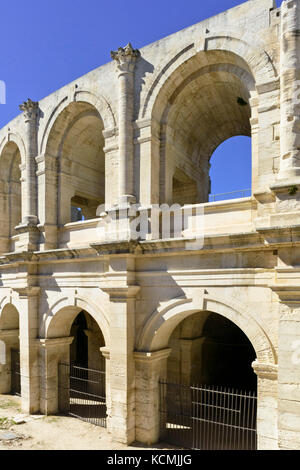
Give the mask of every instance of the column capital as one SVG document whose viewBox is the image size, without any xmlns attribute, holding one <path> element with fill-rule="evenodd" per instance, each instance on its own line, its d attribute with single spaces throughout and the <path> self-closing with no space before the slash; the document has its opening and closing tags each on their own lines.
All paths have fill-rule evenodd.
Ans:
<svg viewBox="0 0 300 470">
<path fill-rule="evenodd" d="M 278 376 L 278 366 L 277 364 L 273 364 L 259 363 L 257 360 L 252 363 L 252 367 L 256 375 L 260 378 L 265 378 L 271 380 L 276 380 Z"/>
<path fill-rule="evenodd" d="M 134 358 L 136 362 L 149 363 L 162 360 L 168 358 L 171 352 L 171 348 L 166 348 L 161 350 L 155 351 L 146 352 L 142 351 L 135 351 L 134 354 Z"/>
<path fill-rule="evenodd" d="M 28 98 L 28 100 L 19 105 L 19 109 L 24 113 L 25 122 L 31 121 L 35 121 L 38 115 L 39 103 L 35 102 Z"/>
<path fill-rule="evenodd" d="M 116 64 L 116 68 L 117 72 L 126 73 L 133 73 L 134 71 L 135 63 L 137 58 L 140 54 L 139 50 L 133 48 L 130 42 L 124 47 L 126 48 L 119 47 L 117 51 L 111 51 L 111 56 L 113 60 L 114 60 Z"/>
<path fill-rule="evenodd" d="M 105 359 L 110 359 L 110 352 L 109 347 L 108 349 L 105 345 L 104 347 L 100 347 L 100 351 L 102 355 L 103 355 Z"/>
</svg>

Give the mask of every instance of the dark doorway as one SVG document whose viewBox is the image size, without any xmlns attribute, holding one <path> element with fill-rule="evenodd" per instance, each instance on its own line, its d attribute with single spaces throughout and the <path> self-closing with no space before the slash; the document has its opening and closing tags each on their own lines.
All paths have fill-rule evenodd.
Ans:
<svg viewBox="0 0 300 470">
<path fill-rule="evenodd" d="M 88 338 L 86 334 L 87 328 L 87 323 L 86 318 L 84 312 L 80 312 L 74 321 L 71 330 L 71 336 L 74 336 L 74 340 L 71 346 L 71 363 L 81 367 L 88 367 Z"/>
<path fill-rule="evenodd" d="M 160 402 L 161 438 L 169 443 L 194 449 L 213 450 L 256 449 L 256 433 L 257 379 L 251 364 L 256 358 L 256 353 L 250 341 L 241 329 L 230 320 L 216 313 L 208 311 L 194 314 L 187 318 L 178 325 L 170 337 L 169 346 L 172 350 L 168 359 L 167 378 L 160 381 Z"/>
</svg>

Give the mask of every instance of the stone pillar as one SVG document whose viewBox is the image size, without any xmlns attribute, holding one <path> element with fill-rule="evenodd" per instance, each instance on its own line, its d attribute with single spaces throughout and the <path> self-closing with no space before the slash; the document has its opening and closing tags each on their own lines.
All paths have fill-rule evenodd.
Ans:
<svg viewBox="0 0 300 470">
<path fill-rule="evenodd" d="M 26 129 L 26 139 L 25 146 L 26 144 L 25 177 L 25 199 L 24 212 L 22 215 L 22 223 L 26 225 L 36 225 L 38 220 L 37 215 L 37 206 L 36 183 L 35 158 L 37 155 L 37 121 L 39 108 L 39 104 L 28 99 L 27 101 L 20 105 L 20 110 L 24 112 L 24 116 Z"/>
<path fill-rule="evenodd" d="M 119 83 L 119 204 L 125 204 L 135 202 L 134 191 L 134 167 L 133 163 L 134 157 L 133 129 L 134 107 L 134 72 L 136 59 L 139 55 L 139 51 L 133 49 L 130 43 L 124 48 L 120 47 L 117 51 L 111 51 L 111 57 L 115 60 Z"/>
<path fill-rule="evenodd" d="M 159 204 L 160 198 L 160 135 L 160 127 L 153 117 L 150 122 L 149 119 L 137 121 L 135 123 L 135 137 L 134 141 L 135 149 L 135 165 L 134 172 L 136 176 L 135 185 L 135 195 L 142 206 L 148 207 L 152 204 Z"/>
<path fill-rule="evenodd" d="M 73 337 L 64 337 L 60 338 L 38 339 L 40 348 L 40 364 L 41 384 L 40 405 L 40 409 L 42 413 L 47 415 L 51 414 L 55 414 L 59 412 L 67 412 L 69 409 L 69 373 L 70 351 L 70 345 L 74 339 Z"/>
<path fill-rule="evenodd" d="M 34 413 L 39 411 L 39 377 L 38 354 L 38 345 L 36 341 L 38 334 L 39 290 L 40 292 L 40 287 L 30 287 L 22 289 L 15 289 L 19 294 L 19 302 L 18 309 L 21 313 L 19 318 L 20 344 L 20 359 L 21 379 L 22 411 L 29 413 Z"/>
<path fill-rule="evenodd" d="M 151 352 L 135 352 L 134 356 L 136 364 L 136 440 L 147 445 L 153 444 L 159 441 L 161 425 L 160 418 L 160 400 L 159 379 L 166 375 L 167 363 L 167 359 L 172 349 L 167 348 L 159 351 Z"/>
<path fill-rule="evenodd" d="M 41 237 L 40 250 L 48 250 L 57 248 L 57 211 L 58 201 L 56 197 L 49 198 L 48 194 L 57 194 L 58 188 L 58 157 L 47 154 L 37 156 L 35 159 L 37 167 L 37 184 L 38 200 L 39 228 L 42 233 L 43 231 L 43 236 Z"/>
<path fill-rule="evenodd" d="M 258 446 L 258 450 L 267 450 L 278 449 L 278 399 L 277 395 L 278 381 L 278 366 L 273 364 L 266 364 L 255 361 L 252 364 L 254 371 L 257 375 L 257 426 Z"/>
<path fill-rule="evenodd" d="M 300 5 L 298 0 L 289 0 L 282 3 L 281 8 L 281 24 L 280 51 L 281 57 L 280 61 L 281 87 L 281 128 L 280 132 L 281 150 L 281 156 L 280 171 L 278 177 L 280 179 L 292 180 L 295 177 L 300 177 L 300 101 L 298 97 L 300 93 L 300 57 L 299 53 L 300 47 L 300 38 L 299 34 L 300 26 Z"/>
<path fill-rule="evenodd" d="M 278 335 L 278 367 L 278 418 L 279 448 L 285 450 L 300 450 L 300 307 L 299 288 L 293 285 L 288 292 L 286 285 L 281 295 L 281 299 L 282 303 L 280 313 Z"/>
<path fill-rule="evenodd" d="M 2 344 L 0 350 L 0 394 L 6 394 L 11 392 L 11 349 L 19 349 L 19 330 L 17 329 L 15 330 L 0 330 L 0 341 Z"/>
<path fill-rule="evenodd" d="M 111 342 L 110 353 L 109 375 L 110 387 L 110 409 L 108 419 L 108 427 L 112 435 L 113 440 L 127 444 L 132 443 L 135 439 L 135 367 L 133 354 L 135 338 L 135 299 L 136 295 L 139 290 L 139 286 L 128 286 L 126 287 L 114 287 L 104 288 L 102 290 L 110 294 L 110 316 L 111 320 L 110 333 Z"/>
</svg>

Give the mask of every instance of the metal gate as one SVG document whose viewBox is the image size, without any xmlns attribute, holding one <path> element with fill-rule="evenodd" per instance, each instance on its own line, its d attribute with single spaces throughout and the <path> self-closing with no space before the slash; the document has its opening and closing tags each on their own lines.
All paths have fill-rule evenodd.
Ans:
<svg viewBox="0 0 300 470">
<path fill-rule="evenodd" d="M 255 392 L 242 392 L 226 387 L 200 386 L 191 386 L 175 384 L 160 381 L 160 409 L 161 435 L 163 440 L 177 446 L 199 450 L 256 450 L 257 446 L 256 419 L 257 397 Z"/>
<path fill-rule="evenodd" d="M 17 395 L 17 396 L 21 396 L 21 384 L 20 363 L 20 351 L 12 348 L 11 353 L 11 393 Z"/>
<path fill-rule="evenodd" d="M 66 411 L 69 415 L 99 426 L 106 427 L 106 404 L 105 381 L 105 371 L 101 370 L 91 369 L 74 364 L 59 363 L 59 387 L 60 403 L 65 402 L 63 411 Z"/>
</svg>

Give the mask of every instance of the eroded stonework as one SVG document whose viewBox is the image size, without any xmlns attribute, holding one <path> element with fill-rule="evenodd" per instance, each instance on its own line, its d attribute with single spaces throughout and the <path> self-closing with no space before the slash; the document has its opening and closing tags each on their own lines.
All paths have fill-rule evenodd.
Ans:
<svg viewBox="0 0 300 470">
<path fill-rule="evenodd" d="M 65 409 L 65 397 L 60 396 L 58 363 L 73 361 L 78 351 L 80 327 L 86 333 L 88 366 L 97 370 L 105 359 L 107 426 L 114 439 L 127 443 L 135 440 L 149 444 L 160 440 L 159 380 L 167 378 L 190 383 L 195 380 L 212 381 L 207 368 L 214 369 L 223 334 L 231 321 L 244 335 L 253 349 L 253 368 L 257 377 L 257 429 L 259 449 L 300 449 L 300 268 L 300 0 L 287 0 L 277 9 L 274 0 L 251 0 L 136 51 L 131 44 L 112 53 L 113 60 L 64 87 L 37 103 L 29 100 L 20 106 L 22 113 L 0 131 L 0 273 L 0 339 L 3 345 L 0 366 L 0 394 L 12 391 L 12 350 L 20 350 L 22 409 L 28 412 L 56 413 Z M 224 140 L 237 135 L 252 136 L 252 196 L 209 203 L 211 154 Z M 185 237 L 156 238 L 150 208 L 164 204 L 191 205 Z M 149 217 L 147 238 L 135 240 L 130 229 L 130 218 L 121 214 L 135 202 Z M 186 249 L 186 240 L 197 235 L 196 208 L 204 212 L 204 245 L 197 250 Z M 113 229 L 109 217 L 114 210 L 122 223 Z M 229 349 L 233 369 L 238 355 Z"/>
</svg>

